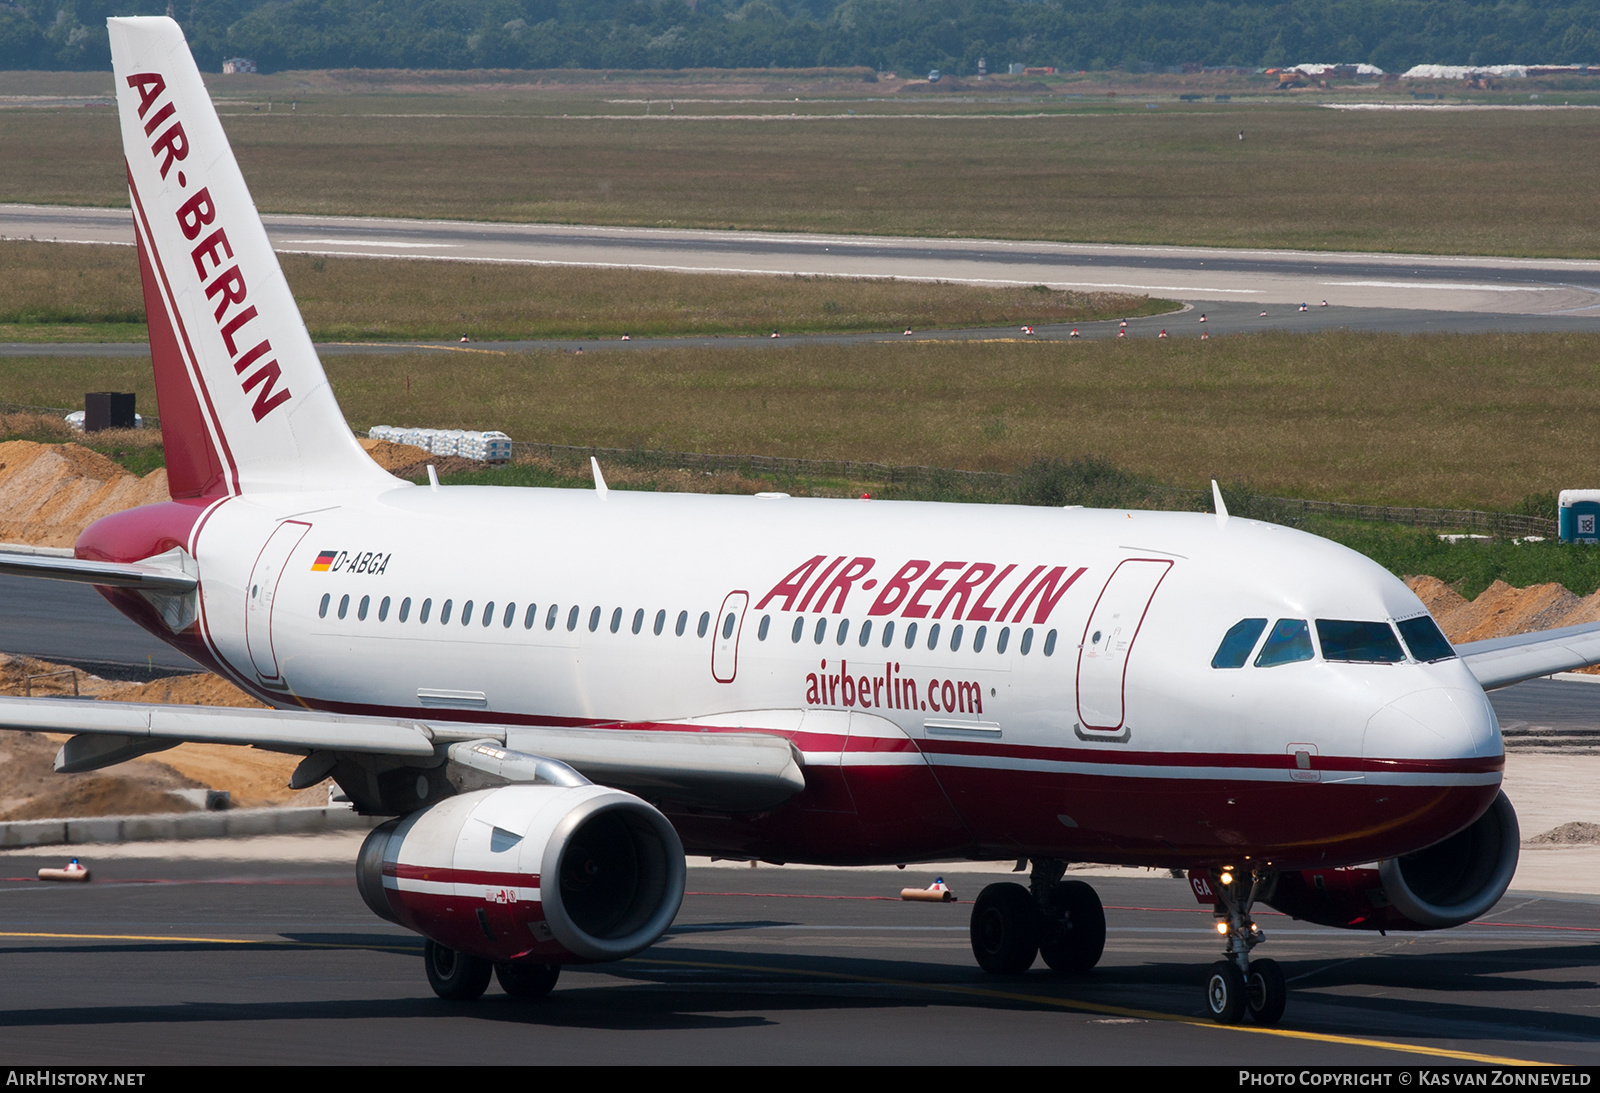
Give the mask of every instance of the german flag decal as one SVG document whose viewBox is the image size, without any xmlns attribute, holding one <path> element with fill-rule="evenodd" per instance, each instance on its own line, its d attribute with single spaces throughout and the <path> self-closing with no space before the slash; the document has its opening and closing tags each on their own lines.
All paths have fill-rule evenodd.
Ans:
<svg viewBox="0 0 1600 1093">
<path fill-rule="evenodd" d="M 312 571 L 317 572 L 323 572 L 328 571 L 335 559 L 338 552 L 333 550 L 326 550 L 319 553 L 312 567 Z"/>
</svg>

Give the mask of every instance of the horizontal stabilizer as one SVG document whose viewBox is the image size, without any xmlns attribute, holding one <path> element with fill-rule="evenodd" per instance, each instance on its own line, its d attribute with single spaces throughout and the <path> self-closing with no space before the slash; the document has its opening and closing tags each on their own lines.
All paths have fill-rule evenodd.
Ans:
<svg viewBox="0 0 1600 1093">
<path fill-rule="evenodd" d="M 176 567 L 158 564 L 154 561 L 135 563 L 113 563 L 39 554 L 0 553 L 0 574 L 61 580 L 111 587 L 124 587 L 164 593 L 185 593 L 195 591 L 198 579 Z"/>
<path fill-rule="evenodd" d="M 1457 653 L 1485 690 L 1497 689 L 1530 679 L 1600 663 L 1600 623 L 1590 623 L 1462 644 L 1455 647 Z"/>
</svg>

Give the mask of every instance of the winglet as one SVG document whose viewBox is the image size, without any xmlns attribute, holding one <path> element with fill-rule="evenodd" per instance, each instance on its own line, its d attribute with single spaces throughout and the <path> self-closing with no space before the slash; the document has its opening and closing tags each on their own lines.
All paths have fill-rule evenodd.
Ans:
<svg viewBox="0 0 1600 1093">
<path fill-rule="evenodd" d="M 1229 516 L 1221 491 L 1215 479 L 1211 482 L 1215 512 L 1219 527 L 1225 526 Z"/>
<path fill-rule="evenodd" d="M 608 495 L 608 489 L 596 458 L 591 455 L 591 464 L 595 486 L 596 493 L 602 497 Z"/>
</svg>

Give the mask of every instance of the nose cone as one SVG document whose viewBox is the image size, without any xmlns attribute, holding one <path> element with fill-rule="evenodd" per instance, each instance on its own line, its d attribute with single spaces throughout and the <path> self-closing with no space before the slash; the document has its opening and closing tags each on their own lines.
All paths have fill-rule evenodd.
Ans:
<svg viewBox="0 0 1600 1093">
<path fill-rule="evenodd" d="M 1388 703 L 1368 720 L 1363 739 L 1363 755 L 1368 758 L 1441 760 L 1498 758 L 1503 755 L 1503 745 L 1494 711 L 1481 689 L 1450 686 L 1437 686 L 1410 692 Z"/>
</svg>

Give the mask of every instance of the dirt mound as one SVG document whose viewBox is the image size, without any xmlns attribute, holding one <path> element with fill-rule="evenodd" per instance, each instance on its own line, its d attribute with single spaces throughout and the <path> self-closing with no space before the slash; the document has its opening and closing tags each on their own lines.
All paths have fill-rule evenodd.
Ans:
<svg viewBox="0 0 1600 1093">
<path fill-rule="evenodd" d="M 1522 633 L 1562 625 L 1561 621 L 1578 607 L 1580 599 L 1557 583 L 1541 584 L 1519 590 L 1498 579 L 1474 600 L 1452 613 L 1446 632 L 1453 642 L 1467 642 Z"/>
<path fill-rule="evenodd" d="M 1528 845 L 1588 845 L 1600 843 L 1600 824 L 1581 821 L 1572 821 L 1525 840 Z"/>
<path fill-rule="evenodd" d="M 82 775 L 80 780 L 31 798 L 15 807 L 0 813 L 0 822 L 44 819 L 159 814 L 195 810 L 195 806 L 176 795 L 153 788 L 137 778 L 97 775 Z"/>
<path fill-rule="evenodd" d="M 1470 603 L 1463 596 L 1440 579 L 1430 576 L 1415 576 L 1406 579 L 1406 584 L 1416 594 L 1433 617 L 1448 634 L 1451 629 L 1447 620 Z"/>
<path fill-rule="evenodd" d="M 43 546 L 71 547 L 83 529 L 101 517 L 135 506 L 169 500 L 165 468 L 155 470 L 141 479 L 105 456 L 74 443 L 44 444 L 31 441 L 0 442 L 0 541 Z"/>
<path fill-rule="evenodd" d="M 437 460 L 426 450 L 421 447 L 368 438 L 358 438 L 360 444 L 375 461 L 386 470 L 394 472 L 414 466 L 424 466 L 428 462 Z"/>
<path fill-rule="evenodd" d="M 488 464 L 458 456 L 438 456 L 424 453 L 424 458 L 410 464 L 396 466 L 388 469 L 398 477 L 407 479 L 424 477 L 426 473 L 426 467 L 431 464 L 440 476 L 487 470 Z M 416 451 L 421 449 L 410 449 Z"/>
<path fill-rule="evenodd" d="M 124 815 L 191 810 L 193 806 L 170 793 L 174 790 L 200 787 L 206 784 L 187 777 L 167 766 L 144 759 L 122 766 L 115 775 L 95 773 L 62 776 L 53 771 L 53 759 L 64 737 L 30 732 L 0 733 L 0 821 L 77 816 Z"/>
<path fill-rule="evenodd" d="M 1432 576 L 1406 577 L 1406 583 L 1428 609 L 1452 643 L 1463 643 L 1591 622 L 1600 621 L 1600 591 L 1581 599 L 1556 582 L 1519 589 L 1497 580 L 1473 600 L 1468 601 L 1447 584 Z"/>
</svg>

